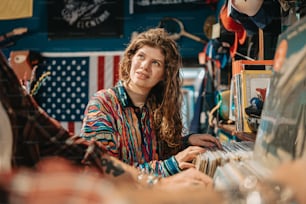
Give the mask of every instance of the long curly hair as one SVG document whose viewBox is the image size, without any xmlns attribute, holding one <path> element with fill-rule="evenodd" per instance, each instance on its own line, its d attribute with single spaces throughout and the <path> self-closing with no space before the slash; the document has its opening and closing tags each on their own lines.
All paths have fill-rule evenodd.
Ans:
<svg viewBox="0 0 306 204">
<path fill-rule="evenodd" d="M 165 57 L 165 67 L 164 80 L 158 83 L 150 92 L 147 99 L 147 105 L 153 115 L 153 127 L 157 135 L 159 146 L 159 155 L 161 158 L 176 154 L 181 148 L 181 140 L 183 129 L 181 110 L 182 102 L 182 93 L 181 91 L 182 79 L 179 71 L 182 65 L 182 59 L 177 45 L 175 41 L 169 37 L 169 35 L 163 28 L 152 28 L 139 34 L 132 40 L 125 50 L 124 55 L 120 63 L 119 79 L 128 83 L 130 79 L 131 61 L 137 50 L 146 45 L 155 48 L 159 48 Z"/>
</svg>

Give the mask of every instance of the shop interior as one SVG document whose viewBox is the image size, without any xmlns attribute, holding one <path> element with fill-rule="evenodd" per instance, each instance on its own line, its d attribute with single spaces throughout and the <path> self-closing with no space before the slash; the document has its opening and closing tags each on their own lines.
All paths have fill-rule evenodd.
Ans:
<svg viewBox="0 0 306 204">
<path fill-rule="evenodd" d="M 118 79 L 118 65 L 128 42 L 137 34 L 149 28 L 159 27 L 164 28 L 177 43 L 180 49 L 183 65 L 180 71 L 183 83 L 182 90 L 184 98 L 181 112 L 185 131 L 189 133 L 207 133 L 219 139 L 223 145 L 223 151 L 211 148 L 193 160 L 194 167 L 213 179 L 215 191 L 221 192 L 224 197 L 223 203 L 304 203 L 306 198 L 300 199 L 298 192 L 267 180 L 284 163 L 297 160 L 305 161 L 306 151 L 306 76 L 305 71 L 306 37 L 306 0 L 272 0 L 260 1 L 240 0 L 148 1 L 142 0 L 110 1 L 64 0 L 59 3 L 54 0 L 25 0 L 21 3 L 17 0 L 3 0 L 7 3 L 0 5 L 0 43 L 2 55 L 12 69 L 30 97 L 52 118 L 71 134 L 77 136 L 80 132 L 86 104 L 94 92 L 114 86 Z M 0 139 L 6 142 L 5 135 L 12 131 L 5 124 L 11 122 L 3 117 L 0 127 Z M 178 203 L 162 198 L 155 203 Z M 301 178 L 301 182 L 306 183 L 301 174 L 291 176 Z M 90 13 L 94 11 L 102 12 L 98 16 Z M 3 157 L 10 148 L 3 148 Z M 5 76 L 2 72 L 0 78 L 3 82 Z M 17 203 L 10 198 L 8 203 Z M 1 189 L 3 195 L 9 191 Z M 193 203 L 203 203 L 197 200 Z"/>
</svg>

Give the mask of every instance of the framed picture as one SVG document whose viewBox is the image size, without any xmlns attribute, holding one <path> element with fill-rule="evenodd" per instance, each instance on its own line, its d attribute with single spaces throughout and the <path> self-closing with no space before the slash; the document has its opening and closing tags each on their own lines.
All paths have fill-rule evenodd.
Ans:
<svg viewBox="0 0 306 204">
<path fill-rule="evenodd" d="M 241 100 L 243 127 L 243 132 L 249 133 L 253 132 L 251 128 L 249 126 L 247 121 L 248 117 L 246 113 L 245 108 L 246 108 L 253 104 L 251 104 L 251 100 L 252 98 L 257 97 L 257 90 L 260 89 L 268 89 L 272 74 L 272 70 L 242 70 L 241 73 Z"/>
<path fill-rule="evenodd" d="M 121 37 L 123 34 L 123 17 L 124 13 L 123 8 L 123 3 L 118 0 L 53 0 L 49 0 L 47 10 L 48 8 L 48 35 L 49 39 L 93 38 L 110 37 Z"/>
</svg>

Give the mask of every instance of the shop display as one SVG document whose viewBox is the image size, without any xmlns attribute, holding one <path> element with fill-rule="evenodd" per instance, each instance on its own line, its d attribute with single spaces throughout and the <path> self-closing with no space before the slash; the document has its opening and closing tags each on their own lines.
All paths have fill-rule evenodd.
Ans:
<svg viewBox="0 0 306 204">
<path fill-rule="evenodd" d="M 235 147 L 228 152 L 228 148 L 224 145 L 225 151 L 223 152 L 212 150 L 208 151 L 199 156 L 195 162 L 198 169 L 203 171 L 213 177 L 216 190 L 223 191 L 231 202 L 247 203 L 248 199 L 256 200 L 261 203 L 296 203 L 291 192 L 283 186 L 269 181 L 270 176 L 275 169 L 285 162 L 306 157 L 306 136 L 305 132 L 306 126 L 306 77 L 305 73 L 306 61 L 306 48 L 304 35 L 306 35 L 306 17 L 289 29 L 280 36 L 275 58 L 275 67 L 273 71 L 272 78 L 268 84 L 264 107 L 262 111 L 261 119 L 253 151 L 240 154 L 240 158 L 236 153 L 239 146 L 239 152 L 244 142 L 230 144 Z M 234 159 L 228 159 L 229 152 L 233 155 L 235 155 Z M 243 154 L 244 159 L 240 159 Z"/>
</svg>

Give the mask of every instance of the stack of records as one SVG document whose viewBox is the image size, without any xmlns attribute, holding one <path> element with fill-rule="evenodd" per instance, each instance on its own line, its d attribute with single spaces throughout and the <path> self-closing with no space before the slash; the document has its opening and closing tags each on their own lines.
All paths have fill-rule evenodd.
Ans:
<svg viewBox="0 0 306 204">
<path fill-rule="evenodd" d="M 224 143 L 222 144 L 223 148 L 223 150 L 217 149 L 210 149 L 203 153 L 198 155 L 197 158 L 192 162 L 195 164 L 196 168 L 197 169 L 211 177 L 213 177 L 218 166 L 222 166 L 229 162 L 234 161 L 240 161 L 251 158 L 254 146 L 254 142 L 244 141 L 242 142 L 230 142 Z"/>
</svg>

